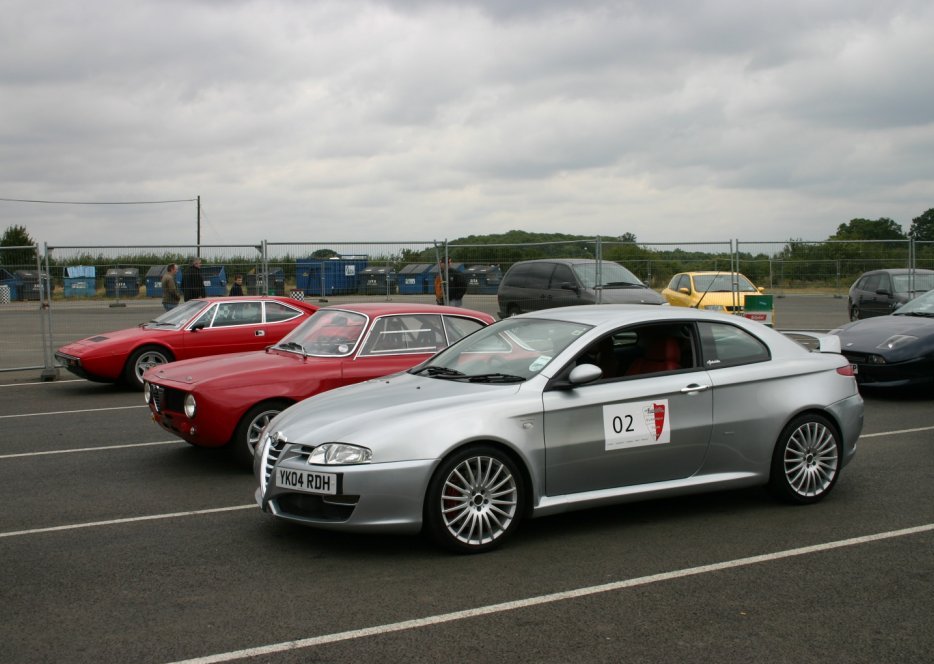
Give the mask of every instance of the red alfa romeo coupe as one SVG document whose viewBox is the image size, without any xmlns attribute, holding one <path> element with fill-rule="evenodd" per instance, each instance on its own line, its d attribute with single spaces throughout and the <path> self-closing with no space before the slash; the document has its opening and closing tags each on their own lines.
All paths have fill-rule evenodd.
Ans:
<svg viewBox="0 0 934 664">
<path fill-rule="evenodd" d="M 190 300 L 134 328 L 100 334 L 65 345 L 56 351 L 55 357 L 69 372 L 95 382 L 123 382 L 137 389 L 143 389 L 142 375 L 149 367 L 179 360 L 217 354 L 259 350 L 279 341 L 318 309 L 316 305 L 284 297 L 219 297 Z"/>
<path fill-rule="evenodd" d="M 317 393 L 402 371 L 419 364 L 457 340 L 495 321 L 491 315 L 469 309 L 423 304 L 368 303 L 324 307 L 280 342 L 262 351 L 183 361 L 152 368 L 144 374 L 144 394 L 155 422 L 171 433 L 198 447 L 227 447 L 238 462 L 250 468 L 262 428 L 282 410 Z"/>
</svg>

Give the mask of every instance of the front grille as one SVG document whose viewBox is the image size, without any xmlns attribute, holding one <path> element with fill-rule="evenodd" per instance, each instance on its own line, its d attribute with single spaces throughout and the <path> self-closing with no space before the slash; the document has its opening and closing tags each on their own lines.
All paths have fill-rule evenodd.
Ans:
<svg viewBox="0 0 934 664">
<path fill-rule="evenodd" d="M 182 413 L 184 408 L 184 401 L 186 393 L 182 391 L 158 385 L 150 384 L 150 391 L 151 399 L 156 412 L 175 412 Z"/>
<path fill-rule="evenodd" d="M 273 470 L 287 443 L 286 441 L 277 439 L 274 437 L 267 449 L 264 460 L 265 464 L 264 469 L 264 486 L 268 486 Z"/>
<path fill-rule="evenodd" d="M 354 512 L 359 496 L 342 495 L 336 496 L 323 496 L 295 493 L 279 495 L 276 499 L 279 511 L 283 513 L 319 521 L 338 522 L 347 521 Z"/>
</svg>

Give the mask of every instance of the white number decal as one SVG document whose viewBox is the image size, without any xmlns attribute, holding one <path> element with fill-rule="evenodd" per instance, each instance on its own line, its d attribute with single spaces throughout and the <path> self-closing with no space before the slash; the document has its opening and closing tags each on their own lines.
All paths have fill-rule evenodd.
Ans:
<svg viewBox="0 0 934 664">
<path fill-rule="evenodd" d="M 670 415 L 667 398 L 654 401 L 618 404 L 603 407 L 605 446 L 606 451 L 626 448 L 670 443 Z"/>
</svg>

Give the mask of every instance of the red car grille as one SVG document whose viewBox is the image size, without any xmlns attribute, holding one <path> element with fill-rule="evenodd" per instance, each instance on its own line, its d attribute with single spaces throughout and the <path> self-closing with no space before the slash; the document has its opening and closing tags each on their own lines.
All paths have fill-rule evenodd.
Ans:
<svg viewBox="0 0 934 664">
<path fill-rule="evenodd" d="M 150 393 L 154 409 L 158 412 L 183 412 L 185 392 L 157 385 L 151 385 Z"/>
</svg>

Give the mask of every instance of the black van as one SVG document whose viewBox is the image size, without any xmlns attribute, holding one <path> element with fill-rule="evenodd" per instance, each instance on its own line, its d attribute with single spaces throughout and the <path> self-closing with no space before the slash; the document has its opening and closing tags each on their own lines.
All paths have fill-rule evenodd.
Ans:
<svg viewBox="0 0 934 664">
<path fill-rule="evenodd" d="M 555 307 L 588 304 L 649 304 L 660 305 L 666 303 L 660 294 L 651 289 L 626 268 L 612 261 L 598 261 L 586 259 L 540 259 L 518 262 L 512 265 L 503 278 L 497 291 L 500 319 L 521 313 Z"/>
</svg>

